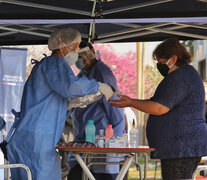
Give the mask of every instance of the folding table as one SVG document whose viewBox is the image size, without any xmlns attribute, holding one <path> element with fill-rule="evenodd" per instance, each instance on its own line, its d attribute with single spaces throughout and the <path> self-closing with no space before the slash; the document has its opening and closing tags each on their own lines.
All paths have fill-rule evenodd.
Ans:
<svg viewBox="0 0 207 180">
<path fill-rule="evenodd" d="M 89 169 L 84 157 L 84 161 L 81 157 L 80 154 L 85 154 L 86 156 L 92 154 L 105 154 L 112 153 L 119 154 L 123 154 L 127 155 L 127 156 L 124 161 L 124 163 L 118 175 L 117 176 L 116 180 L 120 180 L 123 179 L 126 173 L 135 157 L 135 154 L 142 154 L 145 156 L 144 173 L 144 180 L 146 180 L 147 170 L 148 157 L 147 153 L 154 150 L 154 148 L 107 148 L 87 147 L 79 147 L 61 146 L 57 146 L 56 148 L 63 151 L 70 151 L 74 152 L 74 155 L 77 161 L 80 165 L 82 168 L 84 172 L 90 180 L 95 180 L 94 176 L 92 174 Z M 119 163 L 117 162 L 116 162 L 117 164 Z"/>
</svg>

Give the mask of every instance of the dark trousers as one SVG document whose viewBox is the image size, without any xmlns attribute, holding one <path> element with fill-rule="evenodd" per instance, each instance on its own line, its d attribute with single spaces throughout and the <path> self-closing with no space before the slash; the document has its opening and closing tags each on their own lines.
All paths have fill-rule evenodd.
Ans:
<svg viewBox="0 0 207 180">
<path fill-rule="evenodd" d="M 171 180 L 188 179 L 192 179 L 193 172 L 195 171 L 201 159 L 201 157 L 184 157 L 182 158 L 162 159 L 161 158 L 161 162 L 162 176 L 163 180 Z"/>
<path fill-rule="evenodd" d="M 82 180 L 82 169 L 79 164 L 77 165 L 69 171 L 68 180 Z M 96 180 L 115 180 L 117 175 L 118 174 L 114 174 L 100 173 L 93 173 L 92 171 L 92 173 Z"/>
</svg>

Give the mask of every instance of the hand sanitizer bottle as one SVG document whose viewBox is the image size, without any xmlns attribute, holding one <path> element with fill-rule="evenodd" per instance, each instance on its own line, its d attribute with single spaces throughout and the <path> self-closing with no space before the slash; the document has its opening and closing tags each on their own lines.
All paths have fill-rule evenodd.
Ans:
<svg viewBox="0 0 207 180">
<path fill-rule="evenodd" d="M 130 148 L 137 148 L 139 143 L 139 136 L 138 129 L 135 128 L 135 120 L 133 119 L 132 129 L 130 131 Z"/>
</svg>

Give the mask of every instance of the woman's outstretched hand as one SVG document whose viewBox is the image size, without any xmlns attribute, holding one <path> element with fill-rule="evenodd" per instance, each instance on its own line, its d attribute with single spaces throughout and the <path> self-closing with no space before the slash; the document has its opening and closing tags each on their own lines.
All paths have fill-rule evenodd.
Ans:
<svg viewBox="0 0 207 180">
<path fill-rule="evenodd" d="M 129 97 L 125 95 L 116 95 L 121 99 L 113 100 L 109 100 L 109 103 L 114 106 L 117 107 L 123 108 L 124 107 L 130 107 L 131 105 L 132 99 Z"/>
</svg>

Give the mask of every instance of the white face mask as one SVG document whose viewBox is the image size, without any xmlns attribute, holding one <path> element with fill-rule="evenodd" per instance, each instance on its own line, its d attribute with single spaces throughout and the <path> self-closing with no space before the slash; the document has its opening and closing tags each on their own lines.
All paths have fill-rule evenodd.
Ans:
<svg viewBox="0 0 207 180">
<path fill-rule="evenodd" d="M 71 66 L 75 64 L 78 59 L 78 53 L 76 52 L 69 52 L 68 54 L 64 56 L 64 58 L 68 65 Z M 66 46 L 65 48 L 69 51 Z"/>
<path fill-rule="evenodd" d="M 69 53 L 65 56 L 64 57 L 65 60 L 69 66 L 71 66 L 75 64 L 78 59 L 78 53 L 74 52 L 71 52 Z"/>
</svg>

